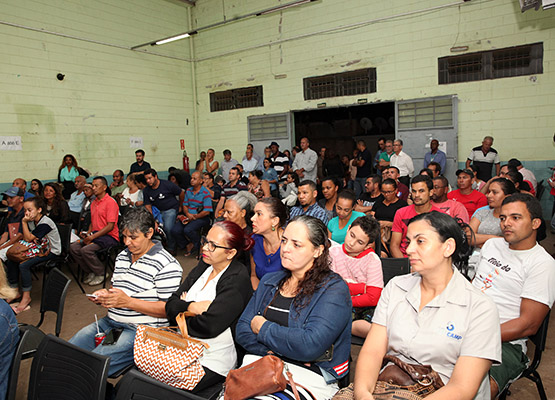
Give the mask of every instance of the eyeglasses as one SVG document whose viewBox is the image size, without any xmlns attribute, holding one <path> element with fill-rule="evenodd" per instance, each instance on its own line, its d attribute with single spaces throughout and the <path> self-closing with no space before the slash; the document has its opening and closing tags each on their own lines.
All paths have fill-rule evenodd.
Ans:
<svg viewBox="0 0 555 400">
<path fill-rule="evenodd" d="M 223 249 L 230 250 L 233 248 L 218 245 L 213 242 L 206 240 L 208 239 L 204 236 L 202 237 L 201 238 L 201 247 L 206 247 L 209 252 L 213 252 L 218 248 Z"/>
</svg>

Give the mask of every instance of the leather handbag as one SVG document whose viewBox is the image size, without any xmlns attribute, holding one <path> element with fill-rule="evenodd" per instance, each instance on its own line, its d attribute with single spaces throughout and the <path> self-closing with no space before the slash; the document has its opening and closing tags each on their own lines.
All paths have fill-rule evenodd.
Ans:
<svg viewBox="0 0 555 400">
<path fill-rule="evenodd" d="M 390 355 L 385 355 L 383 361 L 383 365 L 392 362 L 379 375 L 372 395 L 375 400 L 420 400 L 444 386 L 440 376 L 430 365 L 425 365 L 409 364 L 402 361 L 398 358 Z M 333 398 L 333 400 L 354 400 L 354 387 L 351 383 L 347 388 L 341 389 Z"/>
<path fill-rule="evenodd" d="M 205 375 L 205 371 L 199 361 L 203 354 L 205 348 L 210 348 L 207 344 L 188 336 L 185 317 L 196 315 L 192 313 L 187 312 L 178 314 L 176 318 L 180 333 L 174 328 L 166 327 L 158 328 L 142 325 L 138 326 L 134 342 L 134 362 L 141 371 L 155 379 L 180 389 L 192 390 Z"/>
<path fill-rule="evenodd" d="M 300 400 L 296 385 L 286 365 L 280 358 L 272 355 L 266 355 L 260 359 L 243 367 L 229 372 L 225 382 L 224 400 L 240 400 L 249 399 L 256 396 L 269 394 L 285 390 L 288 382 L 283 373 L 285 367 L 285 369 L 296 400 Z"/>
</svg>

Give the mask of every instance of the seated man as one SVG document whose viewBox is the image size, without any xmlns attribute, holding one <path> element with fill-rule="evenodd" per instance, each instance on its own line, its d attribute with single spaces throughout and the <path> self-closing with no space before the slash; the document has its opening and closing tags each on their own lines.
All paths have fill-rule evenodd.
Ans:
<svg viewBox="0 0 555 400">
<path fill-rule="evenodd" d="M 470 220 L 477 209 L 488 205 L 488 201 L 485 195 L 472 188 L 472 180 L 474 177 L 474 172 L 469 169 L 465 169 L 456 171 L 457 179 L 457 185 L 459 189 L 452 191 L 447 194 L 448 199 L 457 201 L 464 205 L 468 213 Z"/>
<path fill-rule="evenodd" d="M 125 189 L 127 187 L 124 180 L 124 172 L 118 169 L 114 171 L 112 177 L 113 181 L 110 185 L 111 196 L 119 203 L 120 198 L 122 193 Z"/>
<path fill-rule="evenodd" d="M 79 220 L 83 207 L 86 197 L 83 189 L 85 188 L 86 180 L 84 176 L 79 175 L 75 179 L 74 183 L 76 190 L 71 195 L 68 204 L 70 212 L 69 213 L 73 228 L 78 229 L 79 224 Z"/>
<path fill-rule="evenodd" d="M 492 399 L 521 374 L 527 366 L 526 347 L 526 337 L 535 334 L 555 301 L 555 260 L 536 241 L 537 230 L 541 224 L 542 212 L 539 200 L 527 194 L 514 194 L 503 199 L 500 217 L 500 223 L 504 238 L 493 238 L 486 241 L 482 248 L 473 284 L 489 296 L 497 305 L 501 324 L 502 350 L 502 364 L 490 368 L 490 379 Z"/>
<path fill-rule="evenodd" d="M 332 245 L 329 251 L 331 262 L 331 269 L 342 277 L 349 286 L 353 308 L 352 334 L 359 337 L 366 337 L 370 328 L 374 311 L 379 299 L 384 285 L 381 260 L 372 248 L 380 232 L 380 224 L 372 216 L 363 216 L 354 220 L 347 232 L 344 244 Z"/>
<path fill-rule="evenodd" d="M 291 209 L 290 218 L 291 219 L 299 215 L 307 215 L 315 217 L 319 219 L 327 226 L 329 220 L 327 212 L 316 202 L 318 193 L 317 190 L 316 183 L 310 180 L 304 180 L 299 183 L 298 190 L 298 200 L 301 206 L 296 206 Z"/>
<path fill-rule="evenodd" d="M 370 213 L 374 204 L 379 201 L 381 201 L 385 198 L 381 192 L 380 188 L 382 181 L 381 176 L 374 174 L 369 176 L 366 180 L 365 187 L 364 186 L 365 191 L 360 195 L 356 205 L 355 210 L 366 214 Z"/>
<path fill-rule="evenodd" d="M 402 201 L 407 201 L 409 197 L 409 188 L 399 180 L 399 170 L 397 167 L 391 166 L 383 170 L 383 179 L 394 179 L 397 184 L 397 188 L 398 192 L 397 195 Z"/>
<path fill-rule="evenodd" d="M 98 321 L 99 330 L 104 333 L 113 332 L 121 332 L 119 337 L 113 345 L 95 345 L 96 324 L 92 323 L 81 330 L 68 341 L 73 344 L 90 351 L 110 357 L 109 375 L 117 372 L 133 363 L 133 345 L 137 324 L 159 327 L 168 325 L 165 310 L 166 301 L 179 286 L 181 281 L 182 269 L 180 265 L 162 246 L 159 242 L 151 240 L 154 230 L 155 223 L 153 215 L 143 207 L 130 209 L 123 219 L 122 227 L 123 239 L 127 248 L 116 257 L 111 289 L 97 289 L 89 299 L 96 304 L 108 309 L 108 315 Z"/>
<path fill-rule="evenodd" d="M 27 182 L 23 179 L 21 178 L 17 178 L 13 181 L 12 185 L 21 189 L 24 191 L 24 201 L 30 198 L 34 197 L 34 195 L 26 190 L 26 186 Z"/>
<path fill-rule="evenodd" d="M 23 205 L 25 192 L 20 188 L 13 186 L 1 194 L 6 196 L 7 203 L 11 210 L 9 212 L 6 218 L 4 231 L 2 233 L 0 237 L 0 258 L 4 263 L 7 260 L 6 253 L 9 248 L 12 245 L 22 239 L 22 228 L 21 224 L 25 213 Z"/>
<path fill-rule="evenodd" d="M 200 230 L 204 227 L 210 225 L 210 214 L 213 210 L 212 205 L 212 200 L 209 192 L 203 185 L 202 175 L 200 171 L 194 171 L 191 177 L 191 186 L 186 191 L 184 200 L 182 204 L 183 214 L 178 216 L 178 220 L 173 227 L 172 234 L 178 247 L 186 250 L 185 256 L 191 255 L 194 251 L 198 251 L 200 246 Z"/>
<path fill-rule="evenodd" d="M 449 191 L 449 184 L 447 179 L 443 176 L 438 176 L 433 178 L 433 187 L 432 204 L 447 214 L 454 218 L 459 219 L 468 224 L 470 220 L 467 210 L 462 203 L 448 199 L 447 195 Z"/>
<path fill-rule="evenodd" d="M 249 189 L 240 179 L 241 177 L 241 173 L 238 168 L 234 166 L 229 170 L 228 176 L 229 182 L 222 186 L 221 196 L 216 209 L 215 216 L 218 217 L 225 204 L 225 200 L 230 197 L 236 194 L 240 191 Z"/>
<path fill-rule="evenodd" d="M 83 282 L 93 286 L 98 285 L 104 282 L 104 264 L 100 261 L 96 255 L 97 251 L 114 245 L 119 242 L 119 232 L 117 224 L 118 220 L 119 208 L 115 200 L 106 193 L 108 185 L 104 177 L 98 176 L 93 179 L 92 186 L 95 198 L 91 205 L 91 224 L 87 232 L 80 232 L 82 240 L 72 243 L 70 247 L 70 253 L 77 264 L 79 264 L 85 273 L 87 274 Z"/>
</svg>

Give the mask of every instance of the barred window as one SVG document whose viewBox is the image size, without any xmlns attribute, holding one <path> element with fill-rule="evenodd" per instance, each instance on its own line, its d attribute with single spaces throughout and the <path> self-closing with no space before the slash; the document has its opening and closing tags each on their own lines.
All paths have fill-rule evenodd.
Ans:
<svg viewBox="0 0 555 400">
<path fill-rule="evenodd" d="M 376 68 L 368 68 L 359 70 L 314 77 L 308 77 L 303 80 L 304 86 L 304 96 L 305 100 L 310 100 L 323 98 L 345 96 L 372 93 L 376 92 Z"/>
<path fill-rule="evenodd" d="M 210 93 L 210 104 L 211 112 L 238 109 L 242 108 L 259 107 L 263 106 L 263 93 L 262 86 L 257 86 L 253 87 L 241 88 L 218 92 Z"/>
<path fill-rule="evenodd" d="M 533 44 L 460 55 L 444 57 L 438 59 L 439 84 L 444 84 L 474 81 L 537 74 L 543 73 L 543 42 Z"/>
</svg>

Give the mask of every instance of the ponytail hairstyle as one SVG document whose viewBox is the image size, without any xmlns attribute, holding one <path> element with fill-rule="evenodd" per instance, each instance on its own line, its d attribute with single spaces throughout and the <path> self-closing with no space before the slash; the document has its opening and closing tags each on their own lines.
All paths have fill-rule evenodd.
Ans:
<svg viewBox="0 0 555 400">
<path fill-rule="evenodd" d="M 227 247 L 231 248 L 236 250 L 237 252 L 234 258 L 239 254 L 243 252 L 248 251 L 253 247 L 254 241 L 250 235 L 244 232 L 244 231 L 240 226 L 233 222 L 224 220 L 214 224 L 213 227 L 220 227 L 225 233 L 227 243 Z"/>
</svg>

